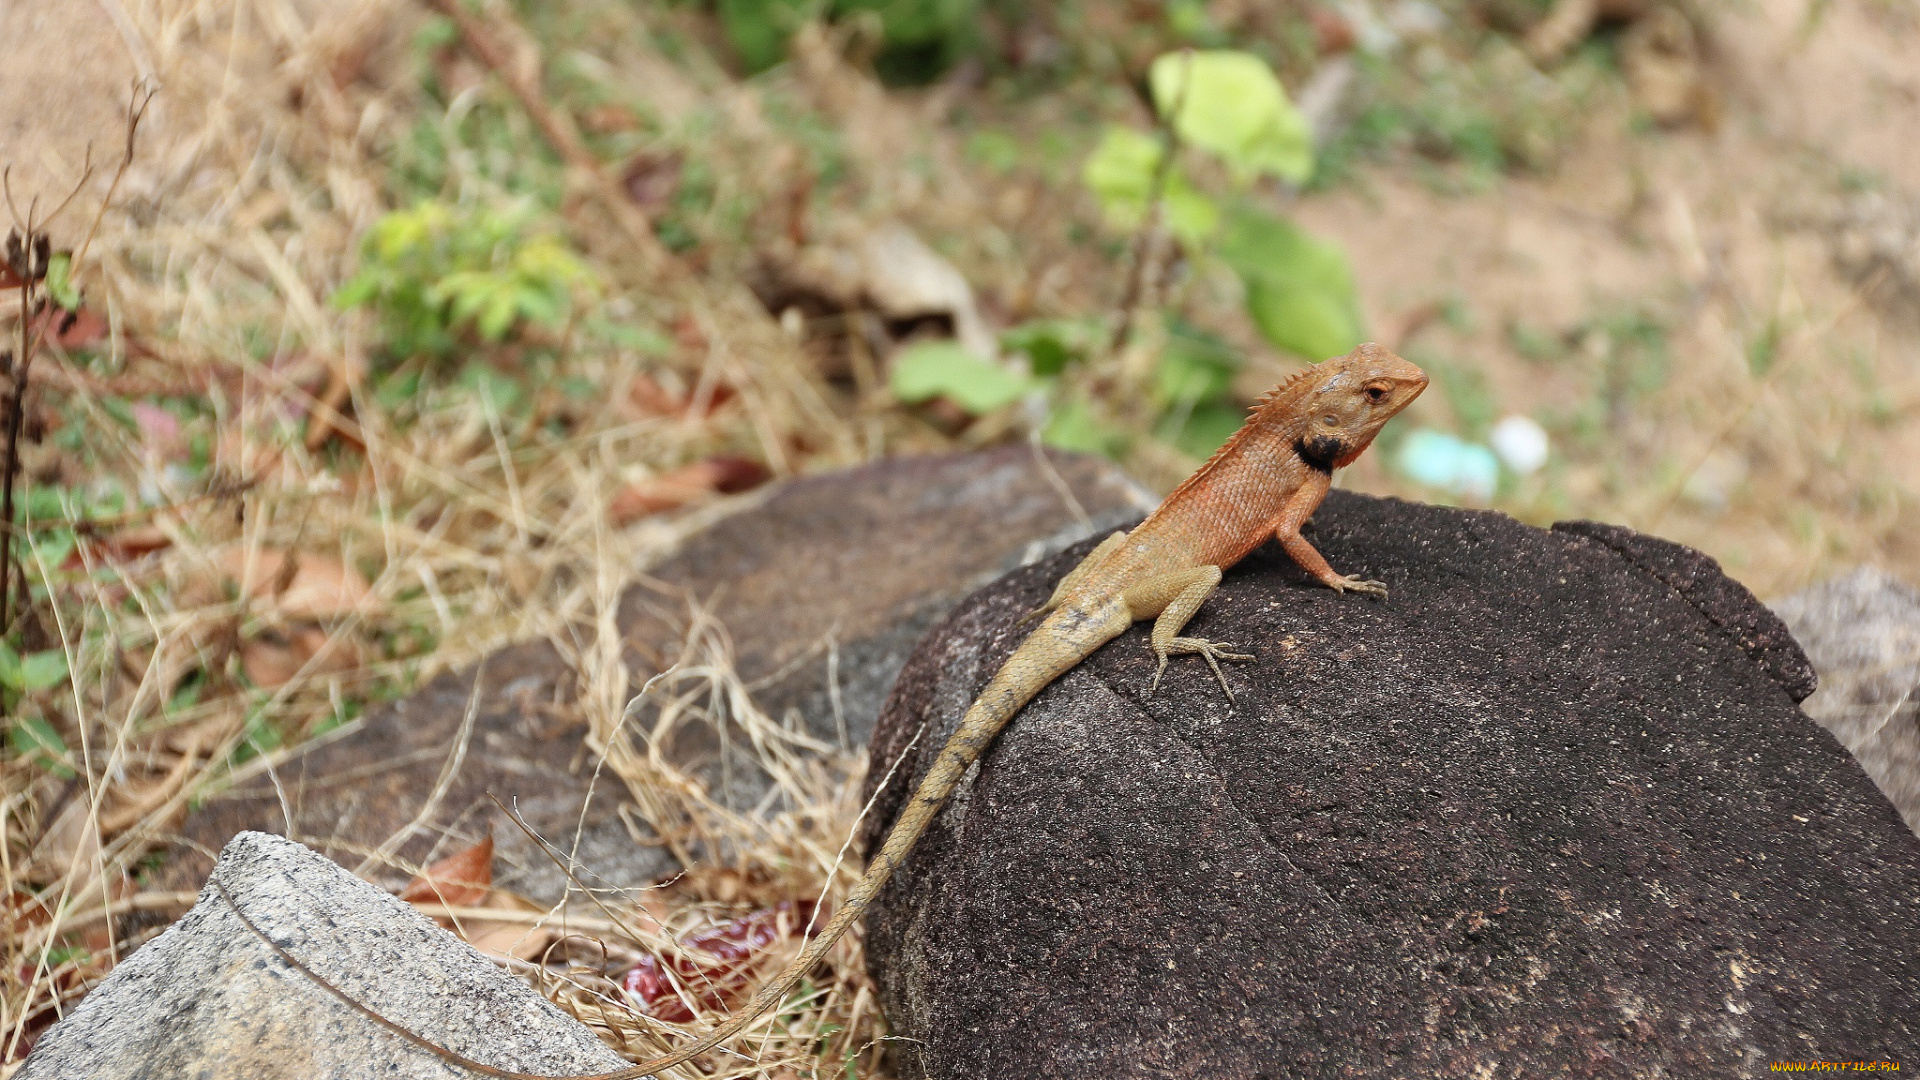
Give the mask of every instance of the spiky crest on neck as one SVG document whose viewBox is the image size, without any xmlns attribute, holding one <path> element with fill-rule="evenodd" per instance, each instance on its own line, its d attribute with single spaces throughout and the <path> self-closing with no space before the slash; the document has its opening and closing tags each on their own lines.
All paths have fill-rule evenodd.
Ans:
<svg viewBox="0 0 1920 1080">
<path fill-rule="evenodd" d="M 1180 494 L 1204 481 L 1234 451 L 1264 425 L 1259 421 L 1289 412 L 1301 396 L 1317 382 L 1315 376 L 1323 374 L 1325 365 L 1308 368 L 1294 374 L 1260 397 L 1250 409 L 1247 421 L 1208 458 L 1205 463 L 1172 491 L 1162 505 L 1171 505 Z"/>
</svg>

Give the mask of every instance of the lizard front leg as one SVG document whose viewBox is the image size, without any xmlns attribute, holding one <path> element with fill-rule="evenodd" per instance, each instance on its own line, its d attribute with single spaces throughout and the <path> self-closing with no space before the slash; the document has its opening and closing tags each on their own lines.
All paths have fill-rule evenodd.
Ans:
<svg viewBox="0 0 1920 1080">
<path fill-rule="evenodd" d="M 1252 661 L 1252 655 L 1227 652 L 1233 647 L 1230 643 L 1180 636 L 1180 632 L 1215 590 L 1222 576 L 1220 567 L 1208 565 L 1155 576 L 1128 589 L 1122 596 L 1135 620 L 1156 617 L 1149 642 L 1158 660 L 1158 667 L 1149 689 L 1149 695 L 1155 692 L 1171 655 L 1197 654 L 1205 659 L 1231 702 L 1233 697 L 1218 660 Z"/>
<path fill-rule="evenodd" d="M 1115 531 L 1106 538 L 1058 582 L 1049 600 L 1040 607 L 1026 613 L 1014 624 L 1016 628 L 1050 613 L 1059 608 L 1065 599 L 1094 569 L 1119 548 L 1128 535 L 1125 531 Z"/>
<path fill-rule="evenodd" d="M 1361 579 L 1358 575 L 1342 575 L 1336 572 L 1322 555 L 1301 534 L 1300 530 L 1320 504 L 1330 487 L 1331 475 L 1315 470 L 1309 475 L 1283 507 L 1273 526 L 1273 535 L 1298 566 L 1337 592 L 1353 591 L 1381 599 L 1388 598 L 1385 583 Z"/>
</svg>

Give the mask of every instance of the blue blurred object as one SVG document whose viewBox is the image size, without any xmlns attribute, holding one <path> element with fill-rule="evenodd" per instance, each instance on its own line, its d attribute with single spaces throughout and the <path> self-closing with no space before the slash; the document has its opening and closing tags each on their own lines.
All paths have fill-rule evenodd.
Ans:
<svg viewBox="0 0 1920 1080">
<path fill-rule="evenodd" d="M 1396 462 L 1403 473 L 1417 482 L 1470 500 L 1483 502 L 1492 498 L 1498 479 L 1499 463 L 1492 450 L 1484 446 L 1463 441 L 1453 436 L 1428 428 L 1421 428 L 1411 433 L 1401 445 Z"/>
</svg>

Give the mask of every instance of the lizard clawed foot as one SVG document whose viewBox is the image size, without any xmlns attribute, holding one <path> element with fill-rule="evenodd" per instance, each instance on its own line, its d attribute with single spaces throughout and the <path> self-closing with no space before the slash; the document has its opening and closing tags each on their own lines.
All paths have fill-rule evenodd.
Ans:
<svg viewBox="0 0 1920 1080">
<path fill-rule="evenodd" d="M 1387 599 L 1388 594 L 1386 585 L 1380 581 L 1365 580 L 1356 575 L 1343 575 L 1338 579 L 1338 583 L 1328 582 L 1336 591 L 1343 593 L 1351 591 L 1383 600 Z"/>
<path fill-rule="evenodd" d="M 1171 655 L 1199 655 L 1205 659 L 1230 702 L 1234 701 L 1234 696 L 1219 665 L 1219 660 L 1250 661 L 1255 658 L 1250 654 L 1241 654 L 1225 651 L 1234 647 L 1230 643 L 1209 641 L 1204 639 L 1182 637 L 1173 637 L 1164 648 L 1156 646 L 1154 650 L 1158 658 L 1158 667 L 1149 688 L 1149 696 L 1156 692 Z"/>
</svg>

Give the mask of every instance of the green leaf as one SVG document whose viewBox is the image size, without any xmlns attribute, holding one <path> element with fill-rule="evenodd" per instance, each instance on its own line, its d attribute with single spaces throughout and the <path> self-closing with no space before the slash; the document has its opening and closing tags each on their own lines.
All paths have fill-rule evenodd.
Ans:
<svg viewBox="0 0 1920 1080">
<path fill-rule="evenodd" d="M 1083 180 L 1101 201 L 1103 212 L 1111 223 L 1123 228 L 1134 228 L 1144 217 L 1155 169 L 1164 150 L 1159 140 L 1122 126 L 1108 126 L 1100 142 L 1083 167 Z"/>
<path fill-rule="evenodd" d="M 71 282 L 72 254 L 67 252 L 53 254 L 49 262 L 44 284 L 49 296 L 62 308 L 68 311 L 77 311 L 81 305 L 81 296 Z"/>
<path fill-rule="evenodd" d="M 598 317 L 584 319 L 583 330 L 587 335 L 599 338 L 619 347 L 631 350 L 647 357 L 664 357 L 672 354 L 674 347 L 673 341 L 657 330 L 644 326 L 635 326 Z"/>
<path fill-rule="evenodd" d="M 52 649 L 28 654 L 19 661 L 20 684 L 18 688 L 29 691 L 45 690 L 65 682 L 69 673 L 67 657 L 62 649 Z"/>
<path fill-rule="evenodd" d="M 1042 440 L 1046 445 L 1060 449 L 1116 457 L 1125 450 L 1126 438 L 1124 434 L 1102 423 L 1086 404 L 1076 401 L 1055 405 L 1042 432 Z"/>
<path fill-rule="evenodd" d="M 1248 312 L 1271 345 L 1314 361 L 1345 353 L 1360 342 L 1363 328 L 1351 271 L 1343 252 L 1336 246 L 1315 239 L 1290 222 L 1246 208 L 1233 214 L 1219 247 L 1219 256 L 1239 274 L 1245 287 Z"/>
<path fill-rule="evenodd" d="M 1002 132 L 987 130 L 977 132 L 969 136 L 964 145 L 964 152 L 969 159 L 981 163 L 993 171 L 1004 174 L 1010 172 L 1018 166 L 1027 155 L 1022 143 L 1011 135 Z"/>
<path fill-rule="evenodd" d="M 910 346 L 895 359 L 890 379 L 890 388 L 897 399 L 906 403 L 916 403 L 944 396 L 972 415 L 983 415 L 1015 402 L 1033 388 L 1033 384 L 997 364 L 983 360 L 951 341 L 932 341 Z"/>
<path fill-rule="evenodd" d="M 416 368 L 408 368 L 387 377 L 381 381 L 375 391 L 375 399 L 385 412 L 391 413 L 413 400 L 418 395 L 422 373 Z"/>
<path fill-rule="evenodd" d="M 1009 351 L 1023 353 L 1028 357 L 1030 369 L 1035 376 L 1046 377 L 1057 375 L 1070 364 L 1083 358 L 1092 343 L 1094 329 L 1088 322 L 1060 319 L 1030 321 L 1003 332 L 999 339 L 1001 347 Z"/>
<path fill-rule="evenodd" d="M 1149 209 L 1155 171 L 1165 150 L 1161 140 L 1123 127 L 1111 126 L 1083 168 L 1083 180 L 1098 197 L 1109 225 L 1120 230 L 1138 229 Z M 1219 227 L 1220 211 L 1211 199 L 1194 189 L 1177 168 L 1169 174 L 1164 194 L 1167 228 L 1190 247 L 1204 242 Z"/>
<path fill-rule="evenodd" d="M 726 37 L 749 71 L 758 73 L 784 59 L 788 37 L 823 6 L 811 0 L 718 0 L 718 14 Z"/>
<path fill-rule="evenodd" d="M 518 317 L 519 311 L 518 297 L 508 288 L 502 287 L 494 290 L 487 296 L 485 306 L 478 318 L 477 325 L 483 337 L 489 341 L 497 342 L 503 339 Z"/>
<path fill-rule="evenodd" d="M 475 360 L 466 365 L 457 382 L 458 386 L 473 393 L 476 398 L 491 402 L 495 414 L 503 415 L 511 411 L 521 398 L 521 391 L 517 384 L 484 362 Z"/>
<path fill-rule="evenodd" d="M 1242 358 L 1228 343 L 1216 336 L 1177 320 L 1169 325 L 1167 338 L 1155 372 L 1156 393 L 1163 406 L 1177 406 L 1210 401 L 1225 394 L 1242 364 Z"/>
<path fill-rule="evenodd" d="M 1184 454 L 1203 460 L 1209 457 L 1247 421 L 1247 410 L 1225 403 L 1212 403 L 1198 406 L 1192 411 L 1172 441 Z"/>
<path fill-rule="evenodd" d="M 1243 183 L 1261 174 L 1275 175 L 1294 183 L 1304 183 L 1313 172 L 1312 136 L 1308 122 L 1290 102 L 1277 77 L 1264 60 L 1252 54 L 1233 50 L 1200 50 L 1163 54 L 1152 63 L 1149 79 L 1156 106 L 1164 118 L 1178 108 L 1173 124 L 1182 141 L 1220 156 Z"/>
<path fill-rule="evenodd" d="M 36 715 L 25 715 L 16 718 L 8 729 L 8 744 L 17 755 L 32 761 L 63 779 L 72 779 L 76 773 L 63 762 L 69 752 L 62 738 L 43 717 Z"/>
</svg>

